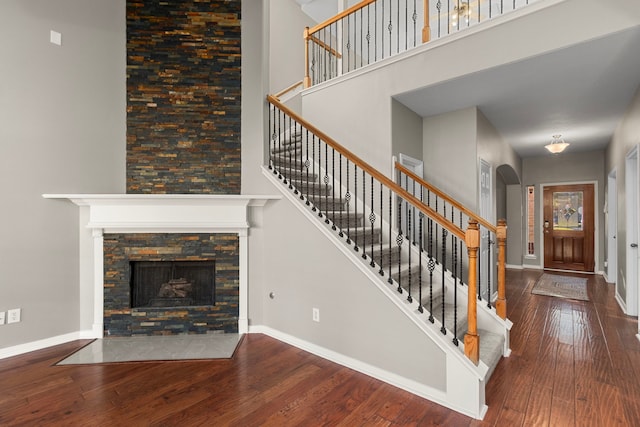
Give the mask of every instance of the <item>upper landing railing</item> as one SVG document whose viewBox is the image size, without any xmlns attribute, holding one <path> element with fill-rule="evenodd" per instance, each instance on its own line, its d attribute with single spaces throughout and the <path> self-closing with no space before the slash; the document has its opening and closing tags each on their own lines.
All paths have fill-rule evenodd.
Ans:
<svg viewBox="0 0 640 427">
<path fill-rule="evenodd" d="M 527 5 L 534 0 L 364 0 L 322 23 L 304 30 L 305 54 L 305 68 L 304 87 L 309 87 L 410 49 L 427 42 L 459 31 Z"/>
</svg>

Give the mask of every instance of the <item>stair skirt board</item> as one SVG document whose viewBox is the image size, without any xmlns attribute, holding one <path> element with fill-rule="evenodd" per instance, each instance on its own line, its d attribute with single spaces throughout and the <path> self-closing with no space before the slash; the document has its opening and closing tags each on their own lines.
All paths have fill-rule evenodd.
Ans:
<svg viewBox="0 0 640 427">
<path fill-rule="evenodd" d="M 338 228 L 342 228 L 342 232 L 348 232 L 351 240 L 356 239 L 359 246 L 365 246 L 365 252 L 372 252 L 368 246 L 372 244 L 371 237 L 367 235 L 370 231 L 370 224 L 361 224 L 361 226 L 352 230 L 348 230 L 346 225 L 351 226 L 352 220 L 355 221 L 355 216 L 360 219 L 364 218 L 364 213 L 345 210 L 346 204 L 346 200 L 336 204 L 331 198 L 331 209 L 327 209 L 329 196 L 323 198 L 320 194 L 314 193 L 308 197 L 303 197 L 304 200 L 326 214 L 322 217 L 327 219 Z M 300 171 L 295 171 L 291 168 L 280 171 L 276 167 L 272 173 L 279 175 L 294 172 L 297 179 L 291 179 L 290 182 L 284 177 L 281 183 L 289 183 L 294 189 L 303 191 L 307 189 L 309 185 L 322 187 L 323 186 L 329 189 L 334 188 L 330 185 L 321 183 L 315 181 L 318 176 L 325 176 L 324 170 L 317 164 L 312 166 L 308 163 L 313 172 L 307 174 L 314 182 L 304 182 L 300 180 L 300 176 L 307 176 Z M 511 352 L 508 348 L 508 336 L 505 335 L 505 324 L 500 324 L 490 329 L 495 333 L 504 335 L 505 346 L 502 354 L 506 356 Z M 410 249 L 416 258 L 419 256 L 418 250 L 405 239 L 402 246 L 403 257 Z M 447 273 L 446 276 L 448 296 L 450 302 L 453 298 L 453 293 L 452 289 L 455 285 L 451 275 Z M 434 272 L 434 277 L 438 283 L 437 287 L 441 287 L 442 267 L 438 263 Z M 373 240 L 374 246 L 373 251 L 374 255 L 380 251 L 378 234 Z M 379 224 L 379 219 L 375 220 L 374 227 L 376 234 L 379 229 L 378 227 L 383 226 L 386 231 L 388 223 Z M 391 274 L 393 279 L 397 281 L 398 274 L 394 264 L 392 262 Z M 434 317 L 440 322 L 442 322 L 440 311 L 434 309 Z M 460 335 L 459 327 L 456 334 L 463 349 L 462 339 L 464 334 Z M 344 189 L 333 192 L 337 196 L 344 195 L 347 191 Z M 445 322 L 445 327 L 451 330 L 453 322 L 452 317 L 450 322 Z M 495 309 L 486 307 L 485 304 L 477 304 L 482 309 L 487 308 L 495 313 Z M 297 164 L 302 165 L 306 162 L 296 158 Z M 388 270 L 388 264 L 383 263 L 382 269 Z M 394 246 L 391 257 L 395 257 L 397 263 L 397 252 L 393 255 Z M 383 250 L 388 250 L 388 243 L 384 245 Z M 359 207 L 361 205 L 356 197 L 355 201 Z M 273 154 L 272 156 L 272 163 L 276 166 L 279 162 L 273 162 Z M 428 275 L 423 274 L 423 283 Z M 365 234 L 364 241 L 360 235 Z M 364 210 L 369 207 L 365 203 Z M 465 291 L 464 298 L 466 299 L 467 295 Z M 425 304 L 424 307 L 427 308 L 430 306 Z M 295 159 L 290 159 L 292 164 Z M 466 291 L 466 287 L 460 288 Z M 423 265 L 426 266 L 426 259 Z M 418 275 L 413 276 L 417 279 Z M 335 207 L 339 207 L 338 211 Z"/>
<path fill-rule="evenodd" d="M 266 326 L 255 325 L 249 327 L 249 333 L 261 333 L 330 361 L 349 368 L 428 400 L 460 413 L 479 420 L 483 420 L 488 408 L 484 401 L 484 381 L 478 379 L 475 384 L 470 381 L 469 376 L 460 375 L 463 370 L 451 355 L 447 355 L 447 392 L 430 387 L 394 373 L 363 362 L 348 356 Z M 476 406 L 475 402 L 480 402 Z"/>
<path fill-rule="evenodd" d="M 511 327 L 511 322 L 500 319 L 495 313 L 495 308 L 489 308 L 484 304 L 478 304 L 478 323 L 481 327 L 484 326 L 489 330 L 483 330 L 484 333 L 492 333 L 502 337 L 502 355 L 507 356 L 510 354 L 508 334 Z M 292 195 L 290 190 L 285 191 L 285 186 L 288 190 L 288 184 L 285 183 L 286 179 L 279 180 L 275 176 L 281 174 L 277 169 L 273 170 L 263 167 L 266 175 L 287 195 Z M 458 346 L 459 350 L 464 353 L 463 337 L 467 327 L 465 315 L 464 319 L 459 319 L 456 335 L 459 341 Z M 447 272 L 445 276 L 446 300 L 453 301 L 453 287 L 456 286 L 451 275 Z M 433 316 L 435 320 L 433 324 L 439 331 L 442 325 L 441 303 L 439 306 L 434 305 L 434 309 Z M 441 283 L 442 272 L 440 264 L 437 264 L 433 275 L 437 283 L 434 283 L 434 291 L 442 288 Z M 444 338 L 451 341 L 452 337 L 451 332 L 453 328 L 453 319 L 451 315 L 451 310 L 447 310 L 448 316 L 445 320 L 445 326 L 448 330 L 448 334 Z M 458 286 L 458 301 L 467 300 L 467 288 L 464 286 Z M 409 244 L 406 238 L 403 247 L 403 254 L 408 250 L 412 250 L 415 257 L 419 256 L 417 249 Z M 494 350 L 488 350 L 481 348 L 481 355 L 494 354 Z M 315 214 L 314 223 L 321 223 L 326 224 L 326 221 L 318 221 L 318 213 L 316 210 Z M 397 278 L 397 270 L 392 268 L 391 276 L 395 281 Z M 323 212 L 325 206 L 318 206 L 311 201 L 311 205 Z M 379 251 L 379 240 L 374 240 L 375 247 L 373 252 Z M 350 211 L 343 211 L 343 220 L 346 215 L 355 215 L 355 213 Z M 491 338 L 487 344 L 493 345 L 497 342 L 496 339 Z M 387 277 L 388 264 L 381 267 L 385 271 L 385 276 Z M 365 237 L 365 245 L 367 246 L 371 244 L 370 240 Z M 315 172 L 316 175 L 323 173 L 318 167 Z M 428 311 L 429 305 L 423 304 L 426 309 L 428 319 Z M 297 206 L 301 206 L 300 200 L 295 200 Z M 388 227 L 388 223 L 383 223 L 382 227 Z M 486 345 L 482 345 L 483 341 L 481 335 L 481 347 L 486 347 Z M 426 256 L 423 262 L 423 266 L 426 266 Z M 496 366 L 490 366 L 491 373 Z M 370 252 L 370 248 L 366 247 L 365 252 Z M 424 272 L 423 274 L 423 282 L 426 280 Z M 360 211 L 357 216 L 364 216 Z M 355 230 L 350 230 L 353 237 Z M 416 313 L 422 315 L 417 309 L 416 304 Z M 304 201 L 308 201 L 307 197 L 303 197 Z M 359 228 L 357 234 L 361 232 L 362 228 Z M 346 233 L 347 230 L 343 228 L 342 231 Z M 374 227 L 379 230 L 378 224 Z M 490 323 L 485 326 L 486 320 Z M 479 320 L 483 317 L 485 322 Z M 481 312 L 486 312 L 484 317 Z M 376 264 L 377 269 L 381 266 Z M 302 198 L 299 194 L 297 198 Z M 333 224 L 330 220 L 328 224 Z M 361 244 L 360 239 L 357 243 Z M 415 279 L 419 278 L 416 274 Z M 353 241 L 347 242 L 353 244 Z M 394 288 L 397 288 L 397 282 Z M 425 295 L 422 296 L 424 301 Z M 282 171 L 285 173 L 289 171 Z M 406 295 L 406 288 L 404 292 Z M 337 219 L 339 223 L 339 217 Z"/>
</svg>

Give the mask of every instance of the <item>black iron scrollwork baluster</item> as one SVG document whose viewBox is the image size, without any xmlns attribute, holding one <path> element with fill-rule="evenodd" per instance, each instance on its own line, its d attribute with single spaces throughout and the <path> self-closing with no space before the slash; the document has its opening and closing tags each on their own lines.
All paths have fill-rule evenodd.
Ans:
<svg viewBox="0 0 640 427">
<path fill-rule="evenodd" d="M 401 279 L 401 256 L 402 244 L 404 239 L 403 237 L 403 233 L 401 225 L 402 207 L 402 200 L 399 200 L 398 207 L 398 234 L 396 238 L 396 242 L 398 249 L 398 278 L 397 280 L 398 284 L 397 291 L 402 294 Z"/>
<path fill-rule="evenodd" d="M 443 299 L 442 310 L 442 326 L 440 331 L 445 335 L 447 333 L 445 325 L 445 302 L 444 297 L 446 294 L 445 280 L 446 260 L 446 239 L 448 232 L 443 226 L 442 231 L 442 248 L 441 277 L 441 282 Z"/>
<path fill-rule="evenodd" d="M 424 215 L 421 210 L 419 213 L 419 249 L 420 247 L 419 254 L 419 275 L 418 279 L 419 293 L 418 297 L 419 299 L 418 303 L 419 305 L 418 309 L 420 313 L 423 313 L 422 294 L 423 290 L 422 275 L 423 270 L 422 265 L 423 240 L 423 223 Z M 421 199 L 422 202 L 422 196 Z"/>
<path fill-rule="evenodd" d="M 452 233 L 452 242 L 453 254 L 452 252 L 453 261 L 452 263 L 454 271 L 453 270 L 454 284 L 454 329 L 453 327 L 454 336 L 453 341 L 454 345 L 458 346 L 457 327 L 458 322 L 457 315 L 458 303 L 458 299 L 457 295 L 458 293 L 456 277 L 457 279 L 457 246 L 456 242 L 457 238 Z"/>
<path fill-rule="evenodd" d="M 370 266 L 373 267 L 375 266 L 374 258 L 373 253 L 374 255 L 374 226 L 376 219 L 375 211 L 374 206 L 374 179 L 372 175 L 370 181 L 371 205 L 369 219 L 371 226 L 370 258 L 371 258 L 370 262 Z"/>
</svg>

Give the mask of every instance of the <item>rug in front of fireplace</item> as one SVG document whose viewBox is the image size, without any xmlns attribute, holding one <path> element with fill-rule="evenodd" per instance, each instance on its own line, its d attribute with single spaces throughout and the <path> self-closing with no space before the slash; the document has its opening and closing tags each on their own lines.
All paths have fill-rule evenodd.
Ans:
<svg viewBox="0 0 640 427">
<path fill-rule="evenodd" d="M 101 339 L 97 339 L 56 364 L 59 365 L 74 365 L 108 363 L 152 361 L 200 360 L 215 359 L 228 359 L 232 357 L 243 335 L 232 333 L 208 333 L 206 334 L 194 334 L 151 336 L 112 337 Z"/>
</svg>

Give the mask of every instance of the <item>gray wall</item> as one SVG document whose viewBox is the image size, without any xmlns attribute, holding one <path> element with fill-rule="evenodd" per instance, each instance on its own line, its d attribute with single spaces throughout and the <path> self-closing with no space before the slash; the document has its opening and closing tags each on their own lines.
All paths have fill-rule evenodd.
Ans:
<svg viewBox="0 0 640 427">
<path fill-rule="evenodd" d="M 0 232 L 0 311 L 22 307 L 22 323 L 0 326 L 0 349 L 79 331 L 79 293 L 78 208 L 68 202 L 42 199 L 42 193 L 76 193 L 125 192 L 125 1 L 79 0 L 3 0 L 0 9 L 0 180 L 3 184 Z M 62 47 L 49 43 L 50 29 L 62 33 Z"/>
<path fill-rule="evenodd" d="M 442 391 L 446 389 L 445 354 L 429 339 L 425 339 L 424 333 L 403 314 L 386 295 L 377 288 L 325 235 L 287 199 L 267 206 L 264 213 L 264 222 L 270 224 L 265 230 L 265 239 L 269 242 L 265 260 L 270 267 L 265 273 L 262 297 L 264 314 L 264 325 L 298 338 L 435 388 Z M 320 323 L 312 322 L 312 311 L 314 307 L 320 309 Z M 268 295 L 271 291 L 275 296 L 272 300 Z M 294 234 L 282 230 L 295 230 Z"/>
<path fill-rule="evenodd" d="M 640 88 L 636 94 L 626 113 L 624 118 L 619 125 L 605 153 L 605 160 L 607 176 L 615 167 L 617 175 L 617 191 L 618 205 L 617 214 L 617 253 L 618 273 L 616 291 L 620 298 L 626 303 L 626 256 L 627 244 L 625 176 L 625 157 L 634 146 L 640 144 Z"/>
<path fill-rule="evenodd" d="M 416 159 L 423 159 L 422 135 L 423 131 L 422 118 L 409 108 L 392 98 L 391 115 L 392 151 L 394 156 L 398 157 L 400 153 L 405 154 Z"/>
<path fill-rule="evenodd" d="M 276 93 L 303 79 L 305 67 L 304 60 L 304 50 L 303 31 L 306 26 L 312 27 L 316 24 L 310 17 L 303 12 L 295 0 L 270 0 L 269 5 L 269 54 L 270 66 L 269 89 L 270 93 Z"/>
<path fill-rule="evenodd" d="M 476 135 L 477 121 L 476 108 L 472 107 L 423 119 L 423 156 L 425 168 L 425 180 L 429 182 L 448 194 L 473 211 L 477 211 L 478 205 L 478 160 L 476 148 Z"/>
<path fill-rule="evenodd" d="M 595 252 L 596 262 L 595 268 L 596 272 L 603 271 L 605 241 L 604 236 L 605 225 L 602 213 L 605 198 L 604 189 L 606 181 L 605 170 L 604 151 L 596 151 L 576 153 L 571 153 L 571 146 L 566 152 L 556 155 L 550 154 L 542 157 L 528 158 L 523 159 L 523 177 L 522 181 L 523 187 L 530 185 L 535 185 L 535 201 L 536 221 L 534 229 L 535 233 L 535 251 L 536 259 L 524 258 L 524 265 L 540 267 L 544 264 L 541 256 L 542 244 L 540 240 L 542 195 L 542 184 L 556 184 L 592 181 L 596 182 L 596 195 L 595 217 L 597 232 L 595 236 L 596 244 Z"/>
<path fill-rule="evenodd" d="M 492 173 L 492 179 L 494 183 L 498 167 L 502 166 L 506 166 L 510 167 L 518 178 L 522 177 L 522 160 L 509 144 L 504 140 L 489 120 L 484 115 L 479 108 L 477 110 L 477 134 L 478 156 L 491 164 L 493 168 Z M 506 182 L 509 184 L 515 184 L 515 182 Z"/>
<path fill-rule="evenodd" d="M 523 209 L 522 186 L 518 185 L 507 185 L 506 189 L 507 199 L 506 213 L 507 223 L 507 239 L 506 262 L 508 266 L 517 267 L 522 266 L 524 249 L 523 234 Z"/>
</svg>

